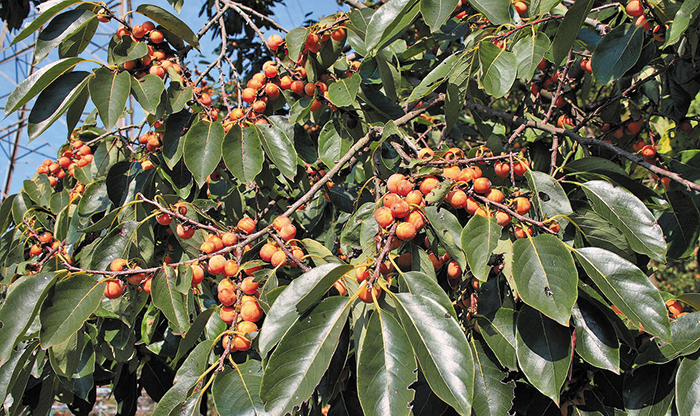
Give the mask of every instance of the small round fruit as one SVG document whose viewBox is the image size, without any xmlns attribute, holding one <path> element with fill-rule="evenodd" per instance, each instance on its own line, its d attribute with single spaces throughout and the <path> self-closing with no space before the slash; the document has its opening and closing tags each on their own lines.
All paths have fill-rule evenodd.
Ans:
<svg viewBox="0 0 700 416">
<path fill-rule="evenodd" d="M 110 299 L 114 299 L 119 298 L 123 294 L 125 290 L 125 286 L 122 281 L 117 279 L 108 280 L 104 289 L 104 296 Z"/>
<path fill-rule="evenodd" d="M 273 34 L 268 38 L 267 43 L 268 47 L 272 50 L 275 51 L 284 43 L 284 39 L 280 36 L 276 34 Z"/>
<path fill-rule="evenodd" d="M 390 208 L 393 204 L 401 200 L 401 198 L 398 194 L 394 193 L 387 193 L 383 198 L 383 205 Z"/>
<path fill-rule="evenodd" d="M 524 197 L 517 197 L 514 201 L 515 209 L 518 214 L 523 215 L 530 211 L 531 205 L 530 200 Z"/>
<path fill-rule="evenodd" d="M 215 275 L 222 273 L 225 267 L 226 262 L 226 258 L 222 255 L 219 254 L 214 256 L 209 259 L 207 266 L 207 270 L 210 274 Z"/>
<path fill-rule="evenodd" d="M 160 224 L 165 226 L 169 225 L 172 221 L 172 217 L 168 214 L 164 213 L 157 216 L 156 217 L 156 221 Z"/>
<path fill-rule="evenodd" d="M 237 237 L 235 233 L 231 232 L 227 232 L 222 235 L 221 239 L 224 245 L 228 247 L 231 246 L 235 245 L 237 242 Z"/>
<path fill-rule="evenodd" d="M 378 299 L 381 292 L 381 288 L 377 285 L 371 287 L 364 285 L 359 288 L 359 293 L 358 295 L 359 299 L 366 303 L 373 303 L 373 299 Z"/>
<path fill-rule="evenodd" d="M 287 260 L 286 254 L 283 250 L 278 250 L 272 257 L 270 261 L 274 268 L 275 267 L 282 267 L 286 266 L 287 262 L 286 260 Z"/>
<path fill-rule="evenodd" d="M 366 279 L 370 277 L 370 272 L 366 267 L 362 266 L 355 269 L 355 276 L 357 280 L 358 283 L 360 283 L 366 280 Z"/>
<path fill-rule="evenodd" d="M 525 238 L 529 235 L 531 236 L 533 232 L 531 227 L 526 225 L 522 225 L 524 226 L 518 226 L 514 228 L 514 234 L 517 239 L 521 239 Z"/>
<path fill-rule="evenodd" d="M 253 333 L 258 331 L 259 329 L 257 325 L 254 322 L 246 321 L 245 320 L 238 323 L 236 330 L 244 334 Z"/>
<path fill-rule="evenodd" d="M 492 188 L 485 195 L 487 199 L 493 202 L 498 203 L 502 203 L 505 197 L 504 196 L 503 192 L 498 189 Z"/>
<path fill-rule="evenodd" d="M 641 150 L 642 155 L 646 158 L 653 158 L 656 154 L 656 149 L 651 145 L 645 145 Z"/>
<path fill-rule="evenodd" d="M 409 205 L 420 206 L 423 202 L 423 193 L 418 190 L 413 190 L 406 195 L 404 199 Z"/>
<path fill-rule="evenodd" d="M 226 324 L 231 325 L 237 315 L 235 307 L 231 306 L 223 306 L 220 310 L 220 316 L 221 318 Z"/>
<path fill-rule="evenodd" d="M 406 201 L 400 200 L 393 204 L 390 209 L 393 217 L 396 218 L 403 218 L 408 215 L 410 211 L 410 207 Z"/>
<path fill-rule="evenodd" d="M 128 264 L 127 260 L 120 258 L 115 258 L 110 264 L 110 271 L 114 272 L 118 272 L 123 271 L 128 269 Z"/>
<path fill-rule="evenodd" d="M 510 223 L 511 219 L 510 215 L 508 213 L 501 211 L 496 211 L 495 214 L 496 219 L 499 226 L 504 227 L 508 225 Z"/>
<path fill-rule="evenodd" d="M 485 194 L 487 192 L 491 189 L 491 182 L 488 178 L 482 177 L 481 177 L 474 180 L 473 187 L 474 191 L 481 194 Z"/>
<path fill-rule="evenodd" d="M 451 206 L 457 209 L 462 208 L 466 205 L 467 201 L 467 196 L 465 192 L 459 189 L 454 189 L 449 193 L 445 199 Z"/>
<path fill-rule="evenodd" d="M 337 29 L 331 33 L 331 38 L 334 40 L 339 42 L 344 40 L 346 35 L 346 31 L 342 28 Z"/>
<path fill-rule="evenodd" d="M 400 239 L 404 241 L 409 241 L 416 237 L 417 231 L 415 227 L 412 223 L 408 222 L 403 222 L 397 225 L 396 232 L 396 236 Z"/>
<path fill-rule="evenodd" d="M 628 15 L 632 17 L 636 17 L 641 16 L 644 12 L 643 6 L 639 0 L 631 0 L 627 5 L 625 9 Z"/>
<path fill-rule="evenodd" d="M 199 265 L 194 264 L 190 265 L 192 271 L 192 275 L 191 286 L 195 286 L 201 283 L 204 279 L 204 269 Z"/>
<path fill-rule="evenodd" d="M 398 193 L 398 183 L 407 178 L 403 175 L 399 173 L 393 173 L 387 180 L 387 190 L 392 193 Z"/>
<path fill-rule="evenodd" d="M 261 248 L 259 253 L 260 257 L 263 261 L 270 262 L 272 258 L 273 255 L 279 250 L 277 246 L 271 243 L 266 243 Z"/>
<path fill-rule="evenodd" d="M 259 288 L 259 282 L 256 282 L 252 276 L 248 276 L 250 277 L 246 277 L 240 284 L 240 287 L 243 292 L 244 293 L 248 295 L 253 295 Z"/>
<path fill-rule="evenodd" d="M 502 178 L 503 178 L 507 177 L 510 173 L 510 164 L 506 162 L 497 162 L 494 166 L 494 170 L 496 175 Z"/>
<path fill-rule="evenodd" d="M 256 221 L 248 217 L 245 217 L 240 220 L 239 221 L 237 225 L 238 229 L 248 234 L 255 232 L 256 226 Z"/>
<path fill-rule="evenodd" d="M 30 248 L 29 253 L 31 257 L 36 256 L 37 256 L 43 253 L 43 251 L 42 247 L 38 244 L 33 244 Z"/>
<path fill-rule="evenodd" d="M 516 11 L 520 16 L 524 16 L 527 12 L 528 7 L 527 4 L 522 1 L 517 1 L 514 3 L 514 7 Z"/>
<path fill-rule="evenodd" d="M 513 170 L 515 174 L 519 176 L 523 176 L 525 172 L 529 169 L 528 163 L 525 161 L 519 161 L 513 165 Z"/>
<path fill-rule="evenodd" d="M 256 90 L 252 88 L 245 88 L 241 93 L 241 97 L 242 101 L 249 103 L 251 103 L 255 101 L 257 94 Z"/>
<path fill-rule="evenodd" d="M 150 41 L 156 44 L 159 44 L 163 42 L 164 38 L 164 37 L 163 33 L 157 30 L 152 30 L 149 35 L 149 37 Z"/>
<path fill-rule="evenodd" d="M 457 279 L 455 278 L 460 278 L 462 274 L 462 271 L 460 265 L 456 261 L 452 261 L 448 264 L 447 271 L 447 276 L 450 278 Z"/>
<path fill-rule="evenodd" d="M 413 190 L 413 183 L 412 183 L 408 180 L 404 179 L 404 180 L 399 181 L 396 187 L 397 191 L 397 193 L 401 196 L 405 196 Z"/>
<path fill-rule="evenodd" d="M 285 241 L 289 241 L 295 238 L 297 232 L 296 228 L 293 224 L 289 224 L 282 228 L 279 232 L 279 236 Z"/>
<path fill-rule="evenodd" d="M 178 224 L 176 228 L 176 232 L 178 236 L 182 239 L 191 239 L 195 232 L 195 228 L 194 227 L 184 226 L 182 224 Z"/>
<path fill-rule="evenodd" d="M 322 102 L 317 99 L 314 99 L 312 103 L 309 108 L 309 109 L 311 112 L 315 112 L 319 111 L 322 107 L 323 106 Z"/>
<path fill-rule="evenodd" d="M 440 180 L 433 176 L 428 177 L 424 178 L 419 187 L 420 191 L 425 195 L 429 194 L 432 190 L 440 184 Z"/>
<path fill-rule="evenodd" d="M 291 221 L 288 217 L 284 216 L 277 216 L 273 222 L 273 227 L 278 231 L 279 231 L 284 227 L 288 225 L 291 225 Z"/>
<path fill-rule="evenodd" d="M 393 222 L 394 218 L 391 208 L 387 207 L 379 207 L 375 213 L 375 219 L 378 224 L 382 227 L 386 228 L 390 226 Z"/>
<path fill-rule="evenodd" d="M 671 300 L 666 302 L 669 311 L 673 317 L 678 317 L 683 311 L 683 307 L 681 303 L 676 300 Z"/>
<path fill-rule="evenodd" d="M 241 306 L 240 313 L 241 318 L 245 321 L 252 322 L 258 322 L 262 318 L 263 312 L 257 302 L 250 301 L 245 303 Z"/>
<path fill-rule="evenodd" d="M 228 278 L 235 277 L 238 273 L 240 269 L 240 268 L 236 260 L 230 259 L 228 260 L 227 260 L 224 267 L 223 274 L 226 277 L 230 277 Z"/>
<path fill-rule="evenodd" d="M 425 227 L 426 223 L 425 217 L 423 215 L 419 210 L 414 210 L 407 216 L 406 222 L 411 223 L 415 228 L 418 231 L 422 230 Z"/>
</svg>

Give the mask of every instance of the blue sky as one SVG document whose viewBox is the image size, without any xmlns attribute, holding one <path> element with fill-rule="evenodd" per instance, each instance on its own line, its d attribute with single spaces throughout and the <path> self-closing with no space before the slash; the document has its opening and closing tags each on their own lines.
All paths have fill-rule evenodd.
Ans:
<svg viewBox="0 0 700 416">
<path fill-rule="evenodd" d="M 22 182 L 33 175 L 38 165 L 46 158 L 55 159 L 57 150 L 65 141 L 67 136 L 67 129 L 63 120 L 59 120 L 39 138 L 29 143 L 24 132 L 21 137 L 17 160 L 11 182 L 10 195 L 17 192 L 23 187 Z M 18 32 L 10 33 L 4 32 L 0 49 L 0 105 L 3 109 L 8 96 L 18 83 L 25 79 L 28 73 L 29 61 L 32 57 L 30 53 L 21 54 L 18 59 L 13 55 L 31 46 L 32 37 L 11 48 L 6 47 Z M 306 18 L 306 14 L 310 12 L 309 18 L 319 19 L 320 17 L 348 10 L 347 6 L 339 6 L 335 0 L 285 0 L 285 4 L 277 5 L 274 9 L 273 18 L 282 26 L 289 29 L 299 26 Z M 4 192 L 12 146 L 15 136 L 12 132 L 19 119 L 19 113 L 14 113 L 0 121 L 0 192 Z M 118 28 L 116 23 L 100 24 L 92 44 L 82 56 L 87 58 L 104 61 L 105 51 L 100 48 L 107 44 L 109 37 Z M 178 16 L 196 32 L 206 21 L 206 17 L 198 15 L 202 1 L 184 0 L 183 8 Z M 189 53 L 188 62 L 197 62 L 201 59 L 211 59 L 213 55 L 209 52 L 215 47 L 211 40 L 211 34 L 206 34 L 202 40 L 202 56 L 195 51 Z M 132 9 L 143 3 L 155 4 L 172 12 L 175 12 L 166 0 L 132 1 Z M 38 66 L 43 66 L 55 59 L 55 56 L 50 55 Z M 133 120 L 140 122 L 143 114 L 137 110 Z M 136 22 L 143 21 L 142 17 L 137 15 Z M 118 6 L 112 9 L 121 14 Z"/>
</svg>

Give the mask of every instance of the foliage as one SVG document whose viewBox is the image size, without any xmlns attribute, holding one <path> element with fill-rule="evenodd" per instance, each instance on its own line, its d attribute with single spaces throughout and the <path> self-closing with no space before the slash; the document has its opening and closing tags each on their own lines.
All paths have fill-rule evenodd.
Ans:
<svg viewBox="0 0 700 416">
<path fill-rule="evenodd" d="M 697 251 L 700 230 L 698 138 L 698 1 L 620 3 L 486 0 L 390 0 L 262 39 L 270 61 L 243 72 L 229 58 L 226 31 L 219 26 L 223 48 L 203 73 L 193 73 L 187 58 L 207 30 L 196 32 L 162 7 L 142 4 L 136 11 L 148 20 L 132 27 L 103 6 L 71 0 L 53 0 L 42 5 L 40 16 L 15 37 L 15 43 L 40 29 L 36 60 L 57 48 L 60 59 L 34 73 L 7 98 L 7 113 L 35 99 L 28 121 L 32 139 L 65 115 L 69 137 L 55 160 L 46 160 L 20 192 L 0 204 L 2 303 L 0 309 L 0 387 L 4 414 L 47 414 L 55 399 L 67 404 L 75 414 L 89 414 L 97 386 L 110 384 L 123 414 L 132 414 L 141 388 L 156 401 L 155 415 L 196 414 L 213 405 L 219 414 L 440 415 L 698 414 L 699 293 L 673 295 L 657 289 L 647 277 L 660 263 L 685 261 Z M 112 19 L 122 22 L 101 64 L 80 57 L 98 23 Z M 237 14 L 259 36 L 249 10 L 235 2 L 213 3 L 213 10 Z M 146 116 L 140 126 L 120 126 L 131 96 Z M 216 66 L 221 72 L 214 83 L 201 83 Z M 89 99 L 96 110 L 81 118 Z"/>
</svg>

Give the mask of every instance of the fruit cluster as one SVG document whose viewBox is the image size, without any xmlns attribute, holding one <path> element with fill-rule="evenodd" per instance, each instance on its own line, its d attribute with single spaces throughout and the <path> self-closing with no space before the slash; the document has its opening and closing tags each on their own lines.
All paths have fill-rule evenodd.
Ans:
<svg viewBox="0 0 700 416">
<path fill-rule="evenodd" d="M 635 20 L 635 25 L 643 28 L 647 32 L 651 31 L 654 39 L 660 42 L 664 42 L 664 38 L 666 30 L 666 26 L 657 24 L 651 11 L 645 11 L 644 6 L 640 0 L 631 0 L 625 8 L 626 13 Z"/>
<path fill-rule="evenodd" d="M 157 28 L 152 21 L 147 21 L 142 24 L 137 24 L 130 29 L 125 26 L 120 27 L 115 34 L 117 40 L 120 41 L 125 37 L 129 37 L 135 42 L 148 42 L 148 54 L 140 59 L 127 61 L 122 64 L 122 68 L 132 73 L 135 77 L 140 78 L 148 74 L 156 75 L 164 79 L 168 68 L 172 68 L 177 73 L 182 73 L 182 68 L 178 62 L 178 58 L 170 48 L 165 40 L 163 32 Z"/>
<path fill-rule="evenodd" d="M 253 276 L 249 276 L 241 281 L 238 285 L 226 277 L 217 284 L 217 296 L 222 305 L 220 311 L 220 316 L 223 321 L 230 326 L 235 325 L 233 332 L 225 334 L 222 341 L 224 349 L 231 351 L 247 351 L 250 347 L 251 341 L 250 334 L 258 331 L 257 323 L 263 318 L 263 311 L 258 302 L 259 294 L 259 283 L 255 281 Z"/>
<path fill-rule="evenodd" d="M 93 161 L 94 157 L 91 148 L 80 140 L 74 138 L 71 142 L 69 147 L 61 152 L 61 156 L 56 160 L 46 159 L 37 169 L 37 173 L 47 175 L 49 182 L 52 187 L 56 186 L 66 175 L 74 176 L 76 167 L 84 167 Z"/>
</svg>

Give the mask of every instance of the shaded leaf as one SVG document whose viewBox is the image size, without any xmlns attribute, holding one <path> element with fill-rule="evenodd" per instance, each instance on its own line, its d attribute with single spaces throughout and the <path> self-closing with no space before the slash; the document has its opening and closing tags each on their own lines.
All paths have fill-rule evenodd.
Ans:
<svg viewBox="0 0 700 416">
<path fill-rule="evenodd" d="M 458 4 L 458 0 L 420 0 L 420 9 L 425 21 L 430 27 L 432 32 L 436 32 L 447 20 L 454 11 Z"/>
<path fill-rule="evenodd" d="M 488 94 L 493 95 L 495 99 L 502 97 L 509 91 L 515 80 L 518 66 L 516 57 L 513 53 L 499 47 L 490 42 L 484 42 L 479 45 L 479 60 L 481 64 L 481 73 L 479 79 L 480 84 Z"/>
<path fill-rule="evenodd" d="M 223 371 L 216 374 L 214 380 L 212 387 L 212 395 L 218 414 L 225 416 L 227 415 L 244 416 L 254 416 L 265 415 L 264 404 L 259 394 L 262 377 L 262 367 L 260 361 L 249 360 L 242 364 L 236 365 L 233 369 L 226 367 Z"/>
<path fill-rule="evenodd" d="M 501 234 L 502 228 L 498 225 L 495 217 L 487 218 L 477 215 L 475 215 L 468 221 L 461 234 L 461 246 L 465 253 L 472 274 L 479 280 L 483 282 L 487 280 L 491 267 L 489 263 L 491 256 L 496 248 Z"/>
<path fill-rule="evenodd" d="M 259 125 L 253 127 L 259 128 L 262 133 L 259 138 L 266 155 L 270 158 L 276 168 L 288 179 L 293 180 L 296 174 L 297 158 L 297 154 L 294 146 L 293 137 L 289 137 L 286 133 L 275 125 Z"/>
<path fill-rule="evenodd" d="M 215 170 L 222 158 L 222 143 L 224 136 L 224 129 L 222 123 L 204 120 L 200 120 L 192 125 L 184 138 L 183 154 L 185 163 L 198 185 L 202 187 L 206 181 L 208 176 Z"/>
<path fill-rule="evenodd" d="M 574 2 L 566 13 L 561 23 L 553 40 L 552 47 L 553 62 L 558 65 L 568 54 L 581 29 L 581 27 L 594 3 L 594 0 L 587 0 Z"/>
<path fill-rule="evenodd" d="M 35 139 L 64 114 L 81 93 L 88 83 L 90 73 L 81 71 L 64 73 L 54 82 L 43 90 L 36 100 L 42 105 L 35 105 L 30 112 L 27 129 L 30 140 Z"/>
<path fill-rule="evenodd" d="M 106 68 L 99 68 L 95 70 L 95 75 L 90 81 L 88 86 L 92 100 L 105 127 L 108 130 L 112 128 L 125 110 L 126 102 L 130 93 L 131 87 L 131 77 L 129 73 L 125 71 L 121 72 L 115 72 Z"/>
<path fill-rule="evenodd" d="M 164 82 L 158 75 L 149 74 L 139 79 L 132 77 L 131 82 L 131 89 L 137 101 L 146 113 L 155 114 L 157 108 L 160 103 L 162 95 L 165 90 Z"/>
<path fill-rule="evenodd" d="M 482 315 L 477 315 L 480 331 L 485 340 L 498 359 L 501 365 L 512 370 L 517 369 L 516 350 L 516 337 L 515 333 L 516 323 L 516 315 L 514 310 L 509 308 L 499 308 L 493 317 L 489 317 Z"/>
<path fill-rule="evenodd" d="M 358 93 L 362 78 L 358 73 L 348 78 L 339 80 L 331 84 L 328 90 L 328 98 L 335 106 L 340 107 L 350 106 L 354 101 Z"/>
<path fill-rule="evenodd" d="M 430 206 L 425 208 L 424 212 L 431 226 L 435 231 L 436 235 L 443 246 L 455 261 L 459 263 L 462 270 L 466 270 L 467 263 L 466 256 L 459 246 L 463 229 L 457 218 L 451 212 L 444 208 L 439 210 L 436 206 Z"/>
<path fill-rule="evenodd" d="M 698 356 L 693 357 L 686 357 L 682 360 L 675 378 L 675 396 L 676 404 L 679 416 L 690 416 L 700 413 L 700 360 Z"/>
<path fill-rule="evenodd" d="M 591 58 L 593 73 L 597 81 L 603 85 L 620 78 L 631 68 L 636 64 L 641 54 L 644 39 L 642 27 L 631 24 L 624 24 L 616 27 L 603 37 L 596 47 Z"/>
<path fill-rule="evenodd" d="M 512 50 L 516 57 L 518 62 L 518 69 L 517 74 L 518 78 L 528 81 L 531 79 L 538 66 L 541 62 L 545 54 L 552 44 L 550 40 L 545 33 L 538 33 L 533 36 L 522 37 L 514 46 Z M 534 172 L 529 170 L 528 172 Z"/>
<path fill-rule="evenodd" d="M 434 276 L 432 278 L 426 274 L 418 271 L 409 271 L 401 275 L 402 279 L 401 282 L 405 285 L 405 289 L 409 292 L 413 294 L 429 297 L 445 309 L 452 316 L 457 320 L 457 314 L 453 305 L 450 299 L 445 292 L 440 286 Z M 404 289 L 402 285 L 402 290 Z"/>
<path fill-rule="evenodd" d="M 474 357 L 475 369 L 475 387 L 473 409 L 474 415 L 485 416 L 497 416 L 506 415 L 511 408 L 514 395 L 515 382 L 503 383 L 501 380 L 505 378 L 506 374 L 501 371 L 498 364 L 493 361 L 486 347 L 475 338 L 471 338 L 470 345 Z"/>
<path fill-rule="evenodd" d="M 292 60 L 296 61 L 304 49 L 306 41 L 310 32 L 308 28 L 303 27 L 299 27 L 293 29 L 288 32 L 285 38 L 287 50 L 288 50 L 289 56 Z"/>
<path fill-rule="evenodd" d="M 177 282 L 174 278 L 170 278 L 166 273 L 160 273 L 153 277 L 152 284 L 152 296 L 154 305 L 163 312 L 170 323 L 172 329 L 175 334 L 185 334 L 189 328 L 190 324 L 189 315 L 187 308 L 187 298 L 188 296 L 178 291 L 176 286 Z"/>
<path fill-rule="evenodd" d="M 384 37 L 385 32 L 390 30 L 391 25 L 396 21 L 401 19 L 402 15 L 406 15 L 406 10 L 415 4 L 417 0 L 391 0 L 386 3 L 382 4 L 373 14 L 367 26 L 365 38 L 365 49 L 369 51 L 373 50 L 381 41 Z"/>
<path fill-rule="evenodd" d="M 700 214 L 695 203 L 690 195 L 684 191 L 671 189 L 666 192 L 666 197 L 671 206 L 671 210 L 663 212 L 659 218 L 658 222 L 664 233 L 664 236 L 669 245 L 667 255 L 671 258 L 679 259 L 687 257 L 693 254 L 697 242 L 700 235 Z"/>
<path fill-rule="evenodd" d="M 175 16 L 167 11 L 157 6 L 150 4 L 140 4 L 136 10 L 138 12 L 151 19 L 169 31 L 176 34 L 179 38 L 184 40 L 193 47 L 199 50 L 199 42 L 197 36 L 185 23 Z"/>
<path fill-rule="evenodd" d="M 626 372 L 623 381 L 623 386 L 622 390 L 625 409 L 630 416 L 662 416 L 668 414 L 674 395 L 674 377 L 676 364 L 674 363 L 663 365 L 645 366 L 638 368 L 633 372 Z"/>
<path fill-rule="evenodd" d="M 53 17 L 62 10 L 72 5 L 80 2 L 82 0 L 51 0 L 46 2 L 45 2 L 38 5 L 39 15 L 26 26 L 13 40 L 10 44 L 11 46 L 25 39 L 42 26 Z"/>
<path fill-rule="evenodd" d="M 506 0 L 469 0 L 469 2 L 473 7 L 486 16 L 491 23 L 499 25 L 511 23 L 511 19 L 509 10 L 510 6 L 510 1 Z"/>
<path fill-rule="evenodd" d="M 620 361 L 619 342 L 614 328 L 610 323 L 604 313 L 597 308 L 592 304 L 583 298 L 580 298 L 574 307 L 573 312 L 573 319 L 576 330 L 576 341 L 575 350 L 581 357 L 589 363 L 599 368 L 603 368 L 618 374 L 620 373 Z"/>
<path fill-rule="evenodd" d="M 97 15 L 91 10 L 79 9 L 70 10 L 57 16 L 42 30 L 37 39 L 34 51 L 34 64 L 41 62 L 51 51 L 59 46 L 70 36 L 82 30 L 97 19 Z"/>
</svg>

